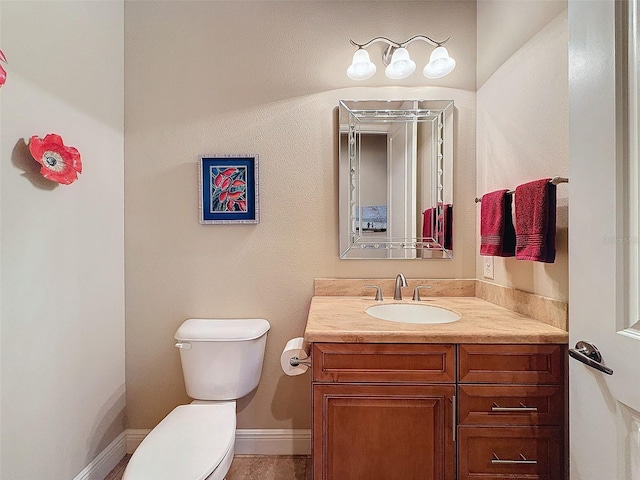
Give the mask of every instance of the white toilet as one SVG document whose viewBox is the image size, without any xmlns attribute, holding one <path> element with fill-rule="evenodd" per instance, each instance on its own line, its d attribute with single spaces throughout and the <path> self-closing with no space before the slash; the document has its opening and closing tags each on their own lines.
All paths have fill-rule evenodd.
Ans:
<svg viewBox="0 0 640 480">
<path fill-rule="evenodd" d="M 264 319 L 219 320 L 215 319 L 188 319 L 180 326 L 175 335 L 180 354 L 187 394 L 196 400 L 189 404 L 176 407 L 146 436 L 131 458 L 124 473 L 123 480 L 223 480 L 230 467 L 234 452 L 236 421 L 235 400 L 246 395 L 256 387 L 260 379 L 266 342 L 266 335 L 271 325 Z"/>
</svg>

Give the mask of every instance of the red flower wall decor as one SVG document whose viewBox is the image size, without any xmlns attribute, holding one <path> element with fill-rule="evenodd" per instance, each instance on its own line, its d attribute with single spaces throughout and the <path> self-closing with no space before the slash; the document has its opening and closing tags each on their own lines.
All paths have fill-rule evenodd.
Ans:
<svg viewBox="0 0 640 480">
<path fill-rule="evenodd" d="M 48 134 L 42 139 L 37 136 L 32 136 L 29 142 L 29 150 L 36 161 L 42 165 L 40 172 L 46 179 L 66 185 L 73 183 L 78 178 L 77 174 L 82 172 L 82 165 L 80 155 L 76 148 L 65 146 L 61 137 L 56 134 Z"/>
<path fill-rule="evenodd" d="M 7 75 L 5 70 L 4 69 L 0 63 L 0 87 L 1 87 L 5 84 Z M 0 62 L 5 63 L 6 65 L 7 61 L 6 57 L 2 51 L 1 49 L 0 52 Z"/>
</svg>

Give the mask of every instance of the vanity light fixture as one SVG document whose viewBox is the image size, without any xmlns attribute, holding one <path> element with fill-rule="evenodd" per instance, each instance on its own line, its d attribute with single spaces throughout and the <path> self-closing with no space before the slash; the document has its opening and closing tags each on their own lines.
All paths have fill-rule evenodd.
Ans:
<svg viewBox="0 0 640 480">
<path fill-rule="evenodd" d="M 417 35 L 403 42 L 395 42 L 385 37 L 376 37 L 363 44 L 359 44 L 350 39 L 351 44 L 358 48 L 353 57 L 352 63 L 347 70 L 347 76 L 354 80 L 365 80 L 372 77 L 376 71 L 376 66 L 370 59 L 369 53 L 365 49 L 376 42 L 386 42 L 388 46 L 383 53 L 382 60 L 386 66 L 385 75 L 392 79 L 403 79 L 415 72 L 416 64 L 410 57 L 406 47 L 411 43 L 417 40 L 422 40 L 436 47 L 431 54 L 429 62 L 423 69 L 424 76 L 428 78 L 440 78 L 450 73 L 455 67 L 456 63 L 454 59 L 450 57 L 447 50 L 443 45 L 448 41 L 450 37 L 443 41 L 438 42 L 424 35 Z"/>
</svg>

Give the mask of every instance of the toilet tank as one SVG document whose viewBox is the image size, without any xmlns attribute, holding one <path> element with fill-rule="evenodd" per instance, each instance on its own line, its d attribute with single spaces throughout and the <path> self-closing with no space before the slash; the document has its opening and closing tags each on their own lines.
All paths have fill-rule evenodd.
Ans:
<svg viewBox="0 0 640 480">
<path fill-rule="evenodd" d="M 256 388 L 260 379 L 266 342 L 266 335 L 271 325 L 264 319 L 188 319 L 176 330 L 175 339 L 179 342 L 175 345 L 180 349 L 180 356 L 187 393 L 191 398 L 199 400 L 231 400 L 241 398 Z"/>
</svg>

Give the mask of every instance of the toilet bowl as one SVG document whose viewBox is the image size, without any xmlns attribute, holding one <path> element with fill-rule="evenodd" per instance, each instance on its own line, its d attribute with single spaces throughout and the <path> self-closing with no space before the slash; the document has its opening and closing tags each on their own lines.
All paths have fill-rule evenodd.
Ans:
<svg viewBox="0 0 640 480">
<path fill-rule="evenodd" d="M 123 479 L 140 479 L 157 480 L 162 479 L 183 480 L 223 480 L 233 459 L 236 420 L 235 401 L 184 405 L 177 407 L 152 430 L 138 447 L 128 464 Z"/>
<path fill-rule="evenodd" d="M 124 473 L 123 480 L 223 480 L 231 465 L 234 452 L 236 422 L 235 399 L 243 397 L 256 387 L 260 378 L 269 323 L 263 319 L 221 320 L 210 319 L 189 319 L 182 324 L 176 333 L 188 396 L 196 399 L 190 404 L 176 407 L 148 434 L 133 454 Z"/>
</svg>

